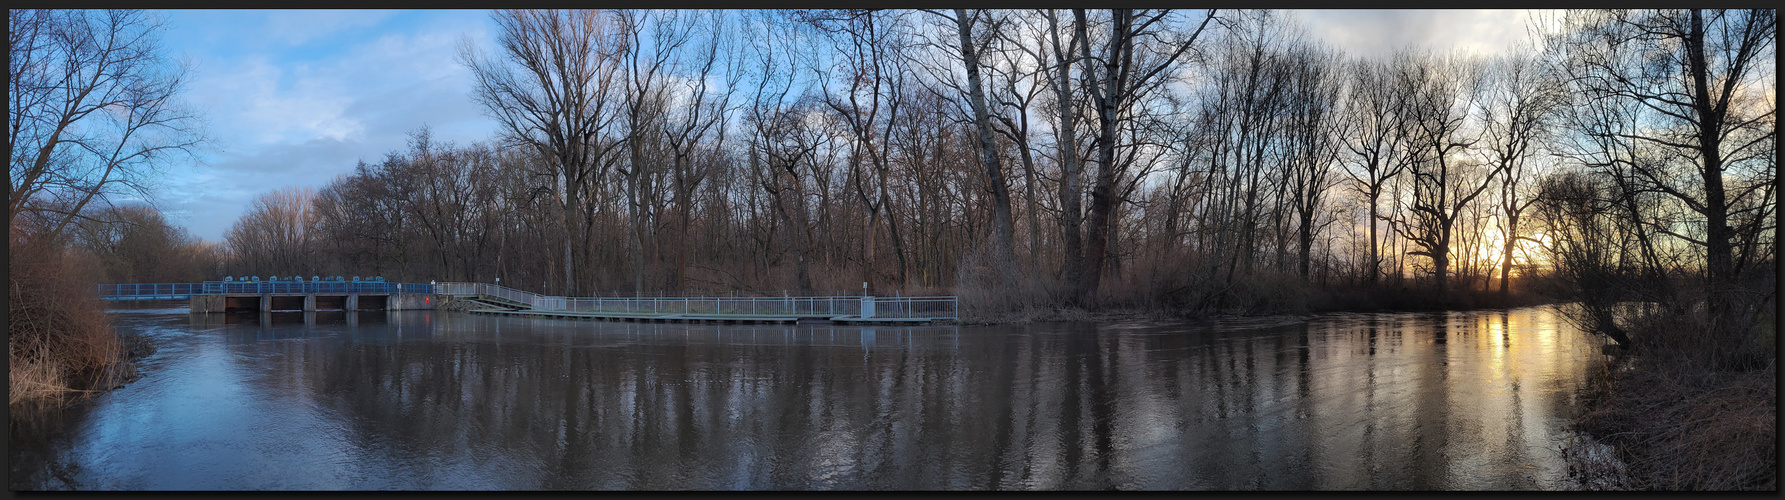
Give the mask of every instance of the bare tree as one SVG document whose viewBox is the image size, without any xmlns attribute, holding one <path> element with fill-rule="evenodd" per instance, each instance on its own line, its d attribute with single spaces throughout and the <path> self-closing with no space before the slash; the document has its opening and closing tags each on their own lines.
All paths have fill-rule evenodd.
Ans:
<svg viewBox="0 0 1785 500">
<path fill-rule="evenodd" d="M 619 144 L 599 140 L 616 115 L 607 111 L 615 102 L 619 55 L 627 46 L 621 30 L 614 26 L 611 16 L 598 11 L 551 11 L 507 10 L 491 15 L 500 30 L 498 38 L 502 59 L 488 58 L 468 42 L 461 46 L 459 60 L 471 70 L 476 80 L 474 96 L 501 125 L 508 140 L 534 148 L 540 156 L 552 159 L 566 235 L 562 242 L 564 293 L 577 292 L 572 243 L 587 240 L 570 234 L 577 228 L 584 186 L 602 177 L 602 158 Z"/>
<path fill-rule="evenodd" d="M 709 13 L 705 19 L 706 44 L 696 52 L 692 61 L 679 61 L 675 68 L 680 81 L 674 93 L 681 102 L 667 119 L 664 130 L 666 140 L 673 156 L 672 161 L 673 182 L 679 223 L 676 247 L 676 261 L 671 286 L 681 291 L 686 285 L 688 235 L 696 191 L 712 170 L 715 161 L 697 161 L 694 157 L 710 134 L 717 138 L 708 151 L 718 151 L 724 140 L 727 125 L 726 114 L 730 109 L 732 94 L 742 74 L 736 69 L 736 59 L 721 55 L 731 48 L 721 13 Z M 727 79 L 721 89 L 714 90 L 711 77 L 722 68 Z M 691 24 L 690 29 L 701 25 Z"/>
<path fill-rule="evenodd" d="M 966 78 L 964 91 L 978 143 L 979 155 L 985 170 L 985 178 L 992 195 L 992 243 L 991 254 L 999 283 L 1007 283 L 1014 275 L 1014 229 L 1008 185 L 995 141 L 996 134 L 991 125 L 990 112 L 981 76 L 985 64 L 981 55 L 992 39 L 1002 28 L 1005 19 L 999 13 L 982 9 L 954 9 L 952 14 L 935 11 L 926 11 L 951 23 L 958 42 L 956 55 L 964 70 Z M 942 84 L 953 85 L 944 78 Z"/>
<path fill-rule="evenodd" d="M 78 246 L 96 258 L 104 270 L 104 280 L 113 283 L 148 283 L 193 282 L 217 278 L 219 258 L 215 248 L 193 237 L 182 228 L 171 225 L 162 213 L 150 206 L 141 204 L 121 204 L 73 224 Z"/>
<path fill-rule="evenodd" d="M 1658 192 L 1688 207 L 1703 224 L 1687 229 L 1647 222 L 1658 231 L 1702 249 L 1709 304 L 1715 316 L 1732 301 L 1737 278 L 1759 255 L 1753 251 L 1764 238 L 1749 237 L 1776 226 L 1773 184 L 1776 179 L 1776 99 L 1772 99 L 1777 23 L 1776 10 L 1688 10 L 1600 11 L 1572 13 L 1554 46 L 1565 53 L 1570 87 L 1577 99 L 1629 102 L 1631 113 L 1616 120 L 1571 120 L 1590 140 L 1578 142 L 1573 156 L 1596 168 L 1626 168 L 1638 190 Z M 1653 151 L 1644 158 L 1633 157 L 1625 151 Z"/>
<path fill-rule="evenodd" d="M 1413 194 L 1405 224 L 1396 230 L 1420 248 L 1409 254 L 1429 257 L 1436 289 L 1441 302 L 1446 295 L 1456 227 L 1466 207 L 1490 186 L 1497 172 L 1462 154 L 1479 140 L 1465 129 L 1467 114 L 1479 92 L 1481 70 L 1476 59 L 1421 57 L 1406 60 L 1398 66 L 1397 76 L 1411 93 L 1408 105 L 1412 146 L 1416 158 L 1410 163 L 1409 172 L 1412 176 Z"/>
<path fill-rule="evenodd" d="M 312 208 L 316 190 L 308 188 L 281 188 L 258 196 L 245 214 L 226 231 L 225 240 L 238 261 L 237 272 L 257 275 L 264 270 L 272 276 L 314 273 L 319 264 L 312 259 L 316 217 Z"/>
<path fill-rule="evenodd" d="M 848 88 L 826 91 L 824 102 L 851 134 L 850 175 L 856 198 L 868 210 L 869 218 L 864 230 L 862 281 L 872 290 L 877 289 L 877 228 L 883 215 L 891 210 L 888 186 L 891 175 L 891 134 L 905 91 L 906 71 L 903 65 L 907 43 L 897 16 L 871 11 L 809 12 L 805 19 L 834 37 L 832 41 L 841 59 L 832 69 L 821 69 L 817 75 L 823 85 L 831 84 L 831 71 L 839 71 Z M 886 217 L 903 276 L 904 260 L 897 215 Z M 864 159 L 872 171 L 862 169 Z"/>
<path fill-rule="evenodd" d="M 1097 140 L 1097 171 L 1086 230 L 1087 236 L 1078 300 L 1088 303 L 1094 301 L 1114 226 L 1112 219 L 1118 200 L 1118 182 L 1125 173 L 1126 165 L 1117 163 L 1117 134 L 1144 96 L 1161 85 L 1171 75 L 1164 73 L 1192 47 L 1217 12 L 1210 10 L 1193 31 L 1186 36 L 1169 30 L 1170 11 L 1135 11 L 1131 9 L 1112 9 L 1108 35 L 1102 52 L 1093 57 L 1088 36 L 1078 36 L 1080 62 L 1086 75 L 1098 75 L 1084 80 L 1095 110 L 1099 134 Z M 1086 13 L 1082 9 L 1074 11 L 1077 29 L 1086 29 Z M 1153 39 L 1164 43 L 1145 43 Z"/>
<path fill-rule="evenodd" d="M 1079 290 L 1083 290 L 1082 180 L 1083 161 L 1079 149 L 1077 130 L 1079 124 L 1072 73 L 1078 66 L 1080 54 L 1077 49 L 1088 30 L 1082 16 L 1074 16 L 1069 26 L 1061 27 L 1058 12 L 1050 9 L 1042 12 L 1048 24 L 1047 42 L 1053 56 L 1049 69 L 1052 73 L 1047 80 L 1053 93 L 1055 109 L 1058 115 L 1054 123 L 1057 160 L 1061 169 L 1058 193 L 1061 215 L 1061 243 L 1064 248 L 1060 270 L 1066 286 L 1076 301 Z M 1062 29 L 1071 33 L 1063 44 L 1061 39 Z"/>
<path fill-rule="evenodd" d="M 1493 168 L 1499 173 L 1497 211 L 1503 241 L 1500 256 L 1500 289 L 1503 296 L 1508 294 L 1513 258 L 1520 240 L 1521 218 L 1536 198 L 1527 193 L 1530 178 L 1528 164 L 1544 141 L 1555 110 L 1562 100 L 1560 81 L 1545 73 L 1534 53 L 1517 52 L 1490 62 L 1477 119 L 1483 125 L 1482 148 Z"/>
<path fill-rule="evenodd" d="M 1612 189 L 1602 178 L 1576 172 L 1556 172 L 1541 178 L 1537 195 L 1535 217 L 1551 236 L 1541 241 L 1558 273 L 1575 286 L 1574 295 L 1580 299 L 1582 328 L 1610 337 L 1621 346 L 1630 347 L 1633 339 L 1614 322 L 1614 309 L 1622 296 L 1624 271 L 1622 263 L 1628 260 L 1623 238 L 1619 238 L 1620 228 L 1613 215 L 1616 210 Z"/>
<path fill-rule="evenodd" d="M 192 154 L 202 141 L 199 120 L 176 100 L 187 78 L 184 67 L 171 63 L 162 52 L 159 38 L 162 27 L 152 14 L 133 10 L 9 10 L 8 148 L 10 165 L 7 188 L 9 227 L 19 224 L 21 216 L 35 217 L 51 239 L 83 214 L 93 202 L 110 205 L 112 195 L 131 194 L 146 196 L 152 172 L 172 157 Z"/>
<path fill-rule="evenodd" d="M 1297 222 L 1297 274 L 1305 280 L 1310 276 L 1311 252 L 1319 231 L 1332 222 L 1331 218 L 1321 221 L 1328 192 L 1332 184 L 1331 174 L 1339 152 L 1338 138 L 1343 136 L 1347 124 L 1338 115 L 1340 97 L 1341 71 L 1336 54 L 1312 47 L 1300 47 L 1287 55 L 1290 75 L 1289 111 L 1285 159 L 1291 208 Z"/>
<path fill-rule="evenodd" d="M 1376 284 L 1381 274 L 1381 240 L 1378 234 L 1380 224 L 1385 218 L 1379 205 L 1387 187 L 1406 167 L 1410 158 L 1407 125 L 1404 115 L 1406 92 L 1398 90 L 1391 66 L 1385 62 L 1358 60 L 1351 64 L 1351 79 L 1345 101 L 1346 120 L 1352 125 L 1342 141 L 1351 154 L 1346 156 L 1344 173 L 1353 181 L 1354 187 L 1367 201 L 1368 255 L 1365 265 L 1365 283 Z"/>
</svg>

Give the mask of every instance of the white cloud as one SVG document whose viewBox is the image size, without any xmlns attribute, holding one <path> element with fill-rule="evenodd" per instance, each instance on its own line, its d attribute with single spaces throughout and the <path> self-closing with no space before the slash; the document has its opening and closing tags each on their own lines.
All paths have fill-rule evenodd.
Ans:
<svg viewBox="0 0 1785 500">
<path fill-rule="evenodd" d="M 256 145 L 321 136 L 341 140 L 357 132 L 358 125 L 341 113 L 351 102 L 337 80 L 325 75 L 318 75 L 309 65 L 301 64 L 279 67 L 263 55 L 254 55 L 239 61 L 230 69 L 205 73 L 194 82 L 193 89 L 216 123 L 230 125 L 219 131 L 231 146 L 252 147 Z"/>
<path fill-rule="evenodd" d="M 205 159 L 209 166 L 172 169 L 162 192 L 163 206 L 197 237 L 217 241 L 255 195 L 283 186 L 322 186 L 337 175 L 351 171 L 358 160 L 377 161 L 387 152 L 404 148 L 407 133 L 425 124 L 434 127 L 439 140 L 464 143 L 488 138 L 495 128 L 469 96 L 470 76 L 454 58 L 458 41 L 466 36 L 478 43 L 489 44 L 482 13 L 455 11 L 408 12 L 382 23 L 391 14 L 363 15 L 309 11 L 269 16 L 268 32 L 287 45 L 216 46 L 217 35 L 195 33 L 172 39 L 189 40 L 186 46 L 169 48 L 188 55 L 198 63 L 186 95 L 207 117 L 221 149 Z M 175 30 L 201 28 L 228 32 L 242 29 L 223 15 L 209 15 L 201 26 L 175 26 Z M 272 29 L 280 23 L 310 24 L 303 27 Z M 364 26 L 379 25 L 382 33 L 364 34 Z"/>
<path fill-rule="evenodd" d="M 1348 54 L 1372 57 L 1384 57 L 1398 49 L 1430 50 L 1441 53 L 1456 50 L 1469 51 L 1481 56 L 1490 56 L 1502 53 L 1518 41 L 1527 40 L 1527 28 L 1532 12 L 1524 10 L 1303 10 L 1291 12 L 1306 22 L 1311 35 L 1343 50 Z"/>
</svg>

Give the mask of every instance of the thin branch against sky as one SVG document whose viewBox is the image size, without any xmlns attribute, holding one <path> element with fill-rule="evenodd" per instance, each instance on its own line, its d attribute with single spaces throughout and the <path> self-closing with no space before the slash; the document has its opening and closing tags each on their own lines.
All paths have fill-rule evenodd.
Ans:
<svg viewBox="0 0 1785 500">
<path fill-rule="evenodd" d="M 487 11 L 457 10 L 349 11 L 176 10 L 161 12 L 170 27 L 165 41 L 171 54 L 193 64 L 193 76 L 185 97 L 208 116 L 219 147 L 202 158 L 202 165 L 172 165 L 159 194 L 171 220 L 204 240 L 218 241 L 255 195 L 288 185 L 318 186 L 351 170 L 358 160 L 374 161 L 388 152 L 402 149 L 409 132 L 426 125 L 443 141 L 466 143 L 491 139 L 497 127 L 470 98 L 471 78 L 455 60 L 453 47 L 464 38 L 487 47 L 493 31 Z M 1525 10 L 1308 10 L 1287 12 L 1306 23 L 1311 36 L 1351 55 L 1382 55 L 1404 45 L 1441 51 L 1464 48 L 1485 55 L 1527 37 Z"/>
</svg>

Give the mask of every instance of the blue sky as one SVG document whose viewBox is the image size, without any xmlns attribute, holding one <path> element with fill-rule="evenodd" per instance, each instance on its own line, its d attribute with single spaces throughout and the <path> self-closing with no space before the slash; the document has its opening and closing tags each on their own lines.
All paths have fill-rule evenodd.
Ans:
<svg viewBox="0 0 1785 500">
<path fill-rule="evenodd" d="M 201 155 L 202 165 L 169 165 L 155 200 L 174 224 L 185 226 L 194 236 L 217 242 L 256 195 L 284 186 L 320 187 L 336 176 L 350 172 L 359 160 L 373 162 L 402 147 L 409 132 L 427 124 L 439 140 L 465 143 L 491 138 L 496 126 L 469 97 L 471 79 L 454 55 L 462 38 L 487 48 L 492 42 L 487 11 L 459 10 L 409 11 L 242 11 L 176 10 L 162 12 L 168 27 L 163 40 L 170 55 L 191 64 L 185 99 L 205 117 L 215 146 Z"/>
<path fill-rule="evenodd" d="M 359 160 L 373 162 L 404 146 L 408 133 L 424 125 L 432 128 L 437 141 L 464 143 L 491 139 L 497 127 L 470 97 L 471 78 L 455 57 L 461 40 L 469 40 L 487 52 L 493 43 L 493 26 L 484 10 L 333 11 L 325 10 L 163 10 L 168 29 L 163 40 L 169 55 L 192 64 L 185 97 L 206 119 L 215 146 L 201 153 L 199 164 L 168 165 L 153 197 L 172 222 L 205 240 L 218 241 L 256 195 L 285 186 L 321 187 L 335 177 L 350 172 Z M 1305 21 L 1312 35 L 1353 54 L 1383 54 L 1407 43 L 1439 50 L 1462 48 L 1490 54 L 1525 32 L 1523 11 L 1411 11 L 1331 10 L 1293 12 Z"/>
</svg>

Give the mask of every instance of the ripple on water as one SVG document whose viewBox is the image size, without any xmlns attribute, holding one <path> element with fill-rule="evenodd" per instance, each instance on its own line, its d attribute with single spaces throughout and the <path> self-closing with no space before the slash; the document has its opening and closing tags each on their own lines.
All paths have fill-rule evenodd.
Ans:
<svg viewBox="0 0 1785 500">
<path fill-rule="evenodd" d="M 73 477 L 84 488 L 213 489 L 1047 489 L 1112 487 L 1145 489 L 1557 489 L 1560 454 L 1537 452 L 1559 439 L 1575 405 L 1573 391 L 1596 357 L 1586 336 L 1561 331 L 1542 308 L 1433 314 L 1334 314 L 1305 317 L 1229 318 L 1194 325 L 1070 323 L 961 327 L 736 326 L 577 322 L 422 312 L 282 317 L 191 315 L 169 308 L 120 310 L 116 325 L 154 340 L 159 350 L 140 362 L 143 378 L 28 431 L 12 448 L 14 489 L 54 489 Z"/>
</svg>

